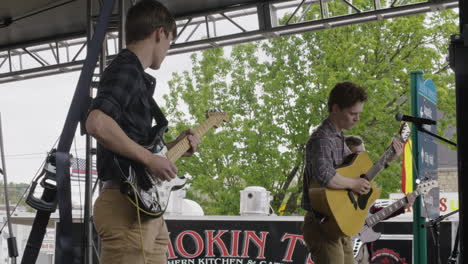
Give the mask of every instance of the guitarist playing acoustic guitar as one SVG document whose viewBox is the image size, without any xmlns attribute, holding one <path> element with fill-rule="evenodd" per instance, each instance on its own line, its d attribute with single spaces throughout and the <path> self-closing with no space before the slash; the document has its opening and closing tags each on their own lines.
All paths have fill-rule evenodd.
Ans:
<svg viewBox="0 0 468 264">
<path fill-rule="evenodd" d="M 312 208 L 315 201 L 309 199 L 309 189 L 313 184 L 322 186 L 328 189 L 349 190 L 357 194 L 366 194 L 371 188 L 369 181 L 361 177 L 353 178 L 346 177 L 337 173 L 337 169 L 351 152 L 345 144 L 343 130 L 349 130 L 358 122 L 365 103 L 368 97 L 365 89 L 354 83 L 348 82 L 343 82 L 335 85 L 328 98 L 328 116 L 311 136 L 306 146 L 305 167 L 303 181 L 303 187 L 302 208 L 307 210 L 303 225 L 303 238 L 314 262 L 318 264 L 354 264 L 352 242 L 350 236 L 330 236 L 330 231 L 325 228 L 326 222 L 332 220 Z M 401 141 L 394 139 L 392 145 L 397 155 L 401 154 L 404 145 Z"/>
</svg>

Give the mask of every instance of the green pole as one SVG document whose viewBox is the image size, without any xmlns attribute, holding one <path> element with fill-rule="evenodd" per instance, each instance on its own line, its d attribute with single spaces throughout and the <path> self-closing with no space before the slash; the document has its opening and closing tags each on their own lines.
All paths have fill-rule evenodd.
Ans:
<svg viewBox="0 0 468 264">
<path fill-rule="evenodd" d="M 413 264 L 427 264 L 427 237 L 426 230 L 422 226 L 425 222 L 425 218 L 421 216 L 421 199 L 419 196 L 415 201 L 413 208 Z M 418 106 L 417 98 L 419 85 L 424 85 L 423 78 L 423 71 L 411 71 L 411 114 L 414 116 L 418 116 Z M 419 155 L 419 148 L 418 133 L 414 123 L 412 126 L 412 150 L 414 159 L 413 172 L 419 172 L 419 163 L 418 159 Z M 419 173 L 413 173 L 413 186 L 416 186 L 416 180 Z"/>
</svg>

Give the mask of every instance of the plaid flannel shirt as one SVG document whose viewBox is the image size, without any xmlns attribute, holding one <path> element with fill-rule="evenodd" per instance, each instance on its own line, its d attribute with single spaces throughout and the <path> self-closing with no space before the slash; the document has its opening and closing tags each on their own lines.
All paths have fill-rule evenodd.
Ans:
<svg viewBox="0 0 468 264">
<path fill-rule="evenodd" d="M 345 144 L 343 132 L 338 132 L 331 122 L 326 118 L 312 135 L 306 145 L 305 168 L 303 178 L 303 185 L 302 208 L 311 212 L 311 201 L 309 200 L 308 191 L 310 183 L 318 183 L 323 186 L 326 186 L 336 173 L 336 168 L 340 166 L 347 156 L 351 154 L 351 152 Z"/>
<path fill-rule="evenodd" d="M 114 119 L 127 135 L 131 139 L 140 144 L 142 144 L 149 139 L 153 120 L 153 116 L 151 110 L 151 102 L 155 89 L 156 79 L 145 72 L 143 67 L 137 56 L 132 52 L 126 49 L 121 51 L 106 69 L 103 74 L 99 84 L 98 93 L 91 106 L 90 110 L 98 109 Z M 120 175 L 113 161 L 114 154 L 98 143 L 97 150 L 97 168 L 100 180 L 116 179 Z"/>
</svg>

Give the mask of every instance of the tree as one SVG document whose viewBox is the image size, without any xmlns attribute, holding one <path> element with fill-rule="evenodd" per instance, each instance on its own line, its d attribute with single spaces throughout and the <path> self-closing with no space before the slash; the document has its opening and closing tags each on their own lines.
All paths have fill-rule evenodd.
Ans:
<svg viewBox="0 0 468 264">
<path fill-rule="evenodd" d="M 8 191 L 9 203 L 10 207 L 13 208 L 18 205 L 20 206 L 24 206 L 28 211 L 32 212 L 34 210 L 28 205 L 27 205 L 25 201 L 26 197 L 25 193 L 28 189 L 29 188 L 29 184 L 23 183 L 13 183 L 9 182 L 7 187 Z M 4 204 L 5 202 L 5 197 L 4 186 L 3 181 L 0 181 L 0 203 Z"/>
<path fill-rule="evenodd" d="M 305 144 L 312 129 L 318 126 L 327 113 L 327 95 L 336 82 L 347 80 L 356 82 L 367 88 L 370 96 L 359 125 L 347 133 L 362 136 L 372 159 L 376 160 L 390 143 L 399 126 L 394 120 L 395 112 L 409 112 L 409 72 L 413 70 L 423 70 L 426 78 L 432 78 L 439 90 L 439 107 L 445 114 L 441 129 L 455 125 L 454 78 L 445 61 L 449 36 L 457 31 L 455 13 L 451 10 L 428 15 L 419 15 L 350 26 L 234 46 L 229 53 L 220 48 L 207 50 L 192 55 L 193 68 L 190 72 L 176 73 L 169 83 L 170 93 L 164 97 L 166 104 L 165 110 L 173 121 L 169 136 L 174 137 L 182 130 L 201 122 L 204 118 L 204 109 L 218 108 L 230 113 L 231 121 L 222 128 L 204 137 L 198 153 L 193 159 L 183 160 L 178 163 L 179 172 L 192 176 L 188 196 L 201 204 L 207 214 L 239 214 L 239 191 L 248 186 L 262 186 L 271 191 L 274 198 L 272 206 L 275 211 L 287 201 L 286 213 L 296 213 L 300 210 L 301 182 Z M 399 162 L 395 162 L 375 179 L 384 189 L 383 197 L 399 189 L 401 180 Z"/>
</svg>

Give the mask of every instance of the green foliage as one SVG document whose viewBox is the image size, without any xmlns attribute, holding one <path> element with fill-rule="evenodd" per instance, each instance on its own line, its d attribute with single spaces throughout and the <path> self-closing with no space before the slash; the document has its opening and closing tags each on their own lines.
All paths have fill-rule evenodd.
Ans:
<svg viewBox="0 0 468 264">
<path fill-rule="evenodd" d="M 19 206 L 23 206 L 26 207 L 27 211 L 33 212 L 31 211 L 35 210 L 25 203 L 26 195 L 23 198 L 23 195 L 29 187 L 29 184 L 23 183 L 10 183 L 12 182 L 8 183 L 8 195 L 10 207 L 15 207 L 18 203 L 19 201 Z M 3 204 L 5 203 L 5 199 L 3 181 L 0 181 L 0 203 Z"/>
<path fill-rule="evenodd" d="M 389 144 L 399 125 L 393 118 L 396 112 L 409 112 L 409 72 L 415 70 L 422 70 L 427 78 L 433 79 L 439 92 L 439 109 L 445 113 L 441 129 L 454 125 L 455 112 L 454 91 L 454 77 L 445 60 L 449 36 L 456 32 L 456 14 L 450 10 L 434 14 L 412 16 L 389 20 L 343 27 L 234 46 L 227 55 L 223 49 L 211 49 L 192 55 L 193 68 L 190 72 L 176 73 L 169 83 L 171 93 L 165 96 L 166 110 L 173 126 L 170 136 L 175 137 L 179 132 L 204 120 L 204 110 L 217 108 L 230 113 L 232 121 L 214 132 L 209 132 L 203 139 L 198 152 L 193 158 L 179 161 L 177 165 L 182 174 L 190 174 L 192 178 L 188 196 L 201 204 L 207 214 L 239 214 L 239 191 L 248 186 L 262 186 L 271 191 L 274 198 L 272 206 L 276 212 L 289 196 L 285 213 L 292 214 L 300 210 L 301 185 L 304 145 L 308 139 L 312 128 L 317 127 L 327 115 L 326 103 L 329 91 L 335 83 L 346 80 L 356 82 L 367 88 L 370 96 L 359 125 L 346 133 L 362 136 L 372 159 L 377 160 Z M 377 181 L 384 189 L 383 197 L 399 190 L 401 181 L 400 162 L 395 162 L 377 177 Z M 310 10 L 310 16 L 317 16 L 316 10 Z"/>
</svg>

